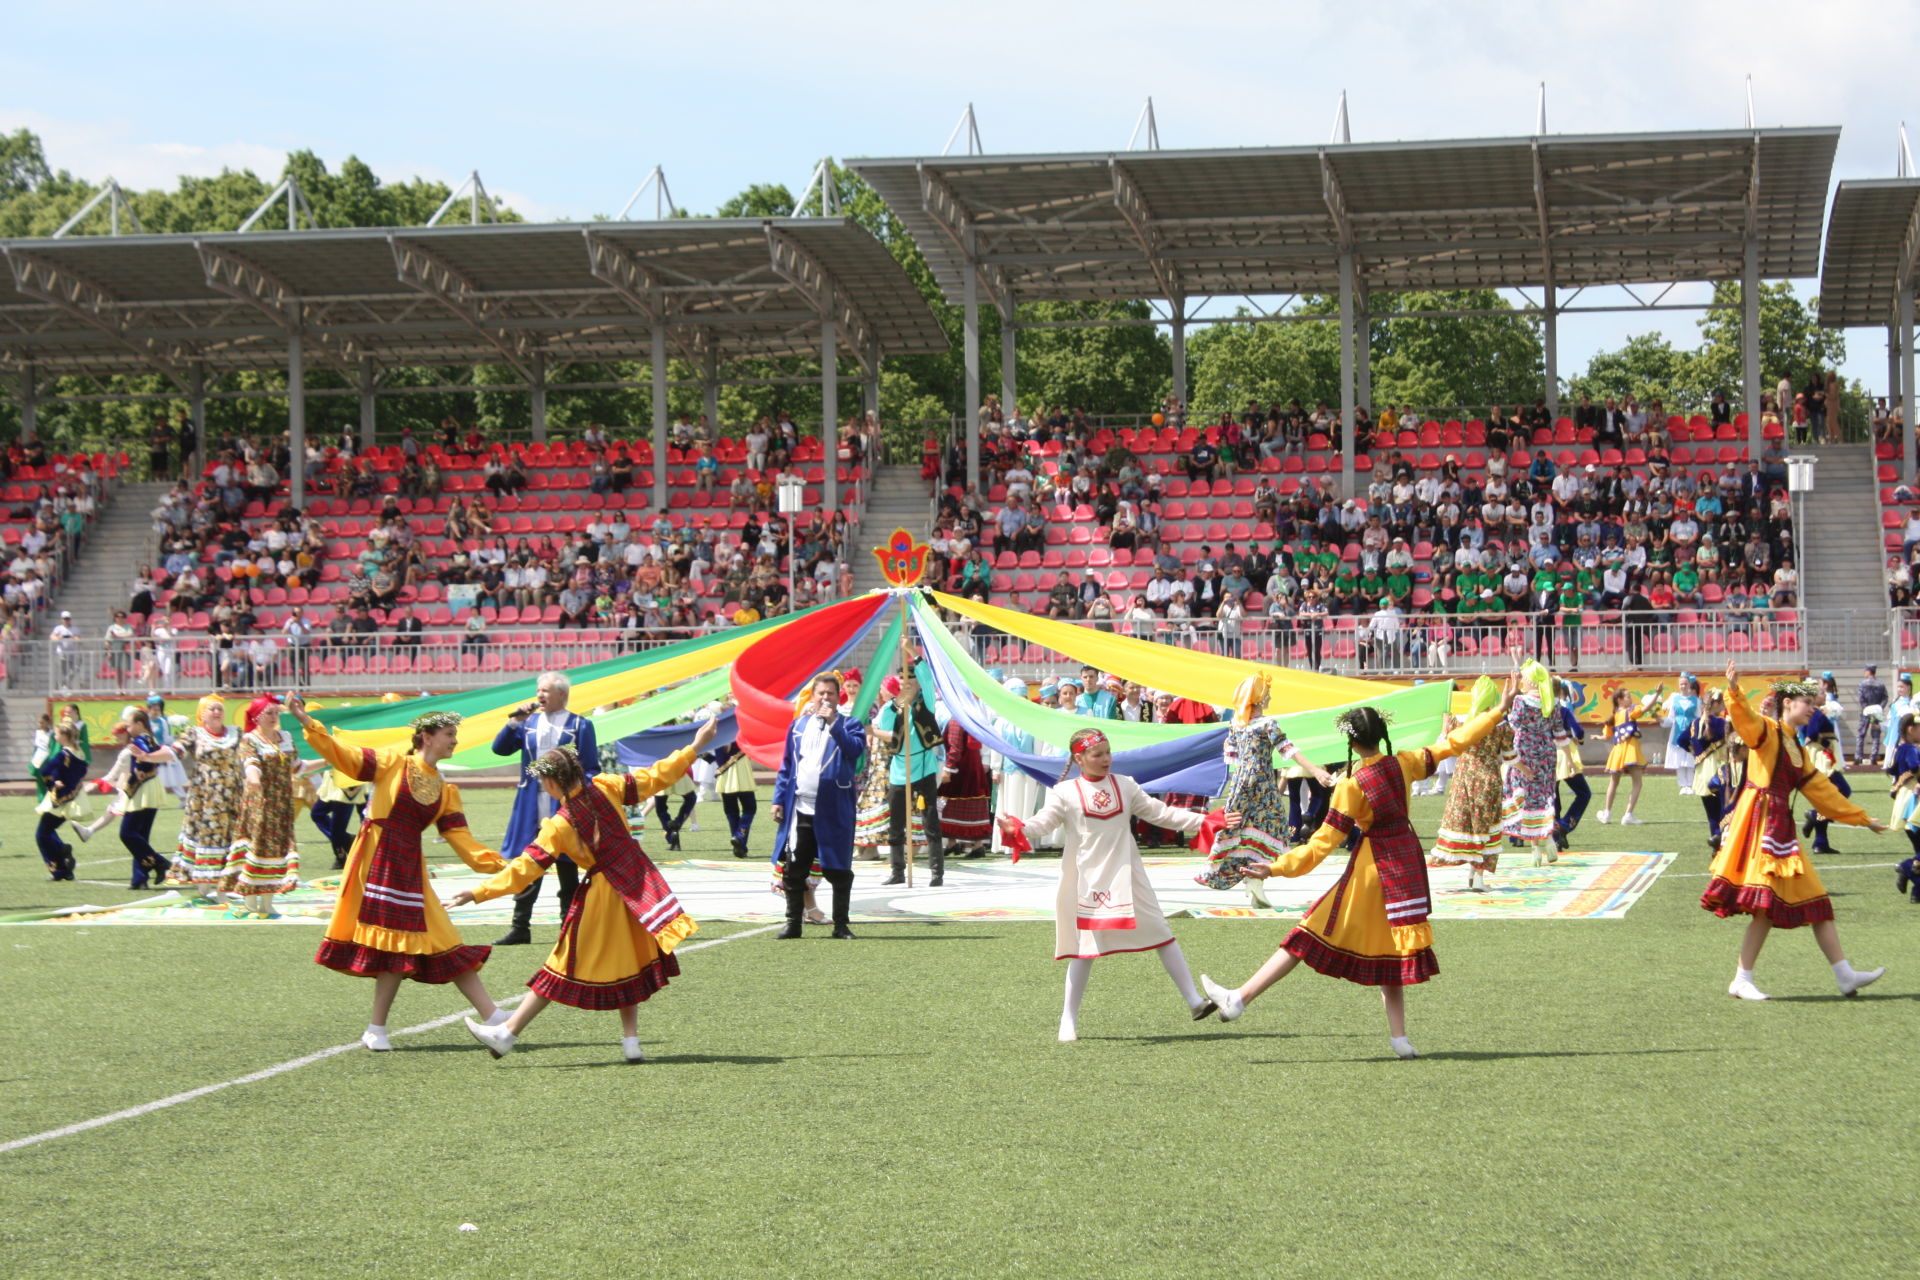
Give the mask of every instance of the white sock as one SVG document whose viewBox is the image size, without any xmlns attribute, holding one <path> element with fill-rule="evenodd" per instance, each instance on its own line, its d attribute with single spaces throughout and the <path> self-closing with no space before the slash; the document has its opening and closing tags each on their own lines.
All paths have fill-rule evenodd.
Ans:
<svg viewBox="0 0 1920 1280">
<path fill-rule="evenodd" d="M 1060 1028 L 1064 1032 L 1076 1031 L 1078 1012 L 1092 971 L 1093 959 L 1089 957 L 1069 959 L 1065 983 L 1065 996 Z"/>
<path fill-rule="evenodd" d="M 385 1036 L 388 1032 L 388 1027 L 384 1024 L 374 1024 L 370 1023 L 367 1028 L 367 1033 L 376 1036 Z"/>
<path fill-rule="evenodd" d="M 1754 975 L 1751 969 L 1737 967 L 1736 972 L 1736 982 L 1751 984 L 1754 982 Z"/>
<path fill-rule="evenodd" d="M 1837 979 L 1843 983 L 1850 982 L 1856 973 L 1848 960 L 1843 959 L 1835 963 L 1831 967 Z"/>
<path fill-rule="evenodd" d="M 1179 943 L 1175 941 L 1159 949 L 1161 961 L 1190 1010 L 1198 1008 L 1204 1001 L 1194 983 Z"/>
</svg>

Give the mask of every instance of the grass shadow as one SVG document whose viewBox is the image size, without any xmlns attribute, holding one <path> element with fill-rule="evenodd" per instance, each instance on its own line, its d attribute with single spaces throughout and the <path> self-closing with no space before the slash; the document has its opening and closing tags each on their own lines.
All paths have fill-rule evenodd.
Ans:
<svg viewBox="0 0 1920 1280">
<path fill-rule="evenodd" d="M 650 1055 L 642 1062 L 630 1063 L 618 1056 L 599 1061 L 579 1063 L 535 1063 L 530 1069 L 554 1069 L 565 1070 L 596 1069 L 606 1067 L 639 1067 L 669 1065 L 707 1065 L 720 1064 L 743 1065 L 775 1065 L 790 1061 L 785 1057 L 760 1055 L 703 1054 L 678 1054 L 674 1055 Z"/>
<path fill-rule="evenodd" d="M 1597 1050 L 1462 1050 L 1422 1052 L 1417 1060 L 1477 1062 L 1510 1060 L 1628 1056 L 1710 1054 L 1734 1052 L 1724 1046 L 1694 1048 Z M 1251 1065 L 1298 1065 L 1328 1063 L 1359 1063 L 1396 1060 L 1387 1052 L 1351 1058 L 1257 1060 Z"/>
</svg>

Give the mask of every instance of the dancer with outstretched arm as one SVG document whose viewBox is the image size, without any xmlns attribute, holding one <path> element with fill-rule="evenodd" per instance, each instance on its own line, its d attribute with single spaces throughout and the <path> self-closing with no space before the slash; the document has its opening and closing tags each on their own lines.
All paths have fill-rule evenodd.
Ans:
<svg viewBox="0 0 1920 1280">
<path fill-rule="evenodd" d="M 1345 872 L 1255 975 L 1239 988 L 1226 988 L 1202 974 L 1202 984 L 1223 1022 L 1239 1018 L 1248 1004 L 1304 962 L 1322 973 L 1381 989 L 1393 1052 L 1403 1059 L 1418 1056 L 1406 1034 L 1404 987 L 1428 980 L 1440 971 L 1433 950 L 1424 844 L 1410 825 L 1407 812 L 1409 784 L 1430 775 L 1441 760 L 1462 753 L 1501 728 L 1519 690 L 1519 675 L 1510 676 L 1499 703 L 1474 715 L 1436 747 L 1394 753 L 1387 718 L 1368 705 L 1347 711 L 1335 722 L 1349 742 L 1349 768 L 1335 789 L 1328 816 L 1307 843 L 1288 852 L 1268 867 L 1249 867 L 1247 875 L 1301 876 L 1356 837 L 1359 841 Z"/>
<path fill-rule="evenodd" d="M 1728 715 L 1735 732 L 1747 747 L 1745 780 L 1700 904 L 1719 917 L 1749 916 L 1729 996 L 1754 1002 L 1770 998 L 1756 987 L 1753 970 L 1771 930 L 1811 926 L 1816 942 L 1831 965 L 1841 996 L 1852 996 L 1884 974 L 1884 967 L 1862 972 L 1851 967 L 1839 940 L 1832 904 L 1813 866 L 1800 848 L 1793 818 L 1793 798 L 1797 791 L 1826 819 L 1883 833 L 1887 828 L 1841 794 L 1819 770 L 1797 734 L 1817 710 L 1824 691 L 1813 681 L 1778 681 L 1772 687 L 1762 714 L 1752 710 L 1742 692 L 1736 667 L 1730 662 L 1726 670 Z"/>
<path fill-rule="evenodd" d="M 1063 828 L 1065 844 L 1055 905 L 1056 958 L 1069 961 L 1058 1039 L 1063 1042 L 1077 1041 L 1078 1012 L 1095 959 L 1108 955 L 1155 950 L 1196 1021 L 1216 1011 L 1200 994 L 1148 880 L 1130 819 L 1191 834 L 1200 828 L 1204 814 L 1175 808 L 1145 793 L 1133 779 L 1112 773 L 1112 748 L 1104 731 L 1090 728 L 1078 731 L 1071 740 L 1069 765 L 1037 814 L 1024 820 L 1003 813 L 999 823 L 1014 856 L 1030 851 L 1032 839 Z M 1226 830 L 1238 829 L 1240 814 L 1226 813 Z M 1067 777 L 1077 765 L 1079 776 Z"/>
</svg>

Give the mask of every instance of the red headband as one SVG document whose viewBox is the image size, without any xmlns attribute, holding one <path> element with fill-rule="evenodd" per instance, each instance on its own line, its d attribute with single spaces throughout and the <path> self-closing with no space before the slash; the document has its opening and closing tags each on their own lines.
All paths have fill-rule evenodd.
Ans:
<svg viewBox="0 0 1920 1280">
<path fill-rule="evenodd" d="M 1079 755 L 1097 746 L 1109 744 L 1109 738 L 1103 731 L 1093 728 L 1079 730 L 1070 740 L 1070 750 L 1073 755 Z"/>
</svg>

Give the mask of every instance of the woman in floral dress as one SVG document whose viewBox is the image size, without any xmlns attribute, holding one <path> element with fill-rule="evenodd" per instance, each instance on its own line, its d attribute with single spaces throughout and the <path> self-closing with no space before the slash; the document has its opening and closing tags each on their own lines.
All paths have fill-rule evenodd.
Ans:
<svg viewBox="0 0 1920 1280">
<path fill-rule="evenodd" d="M 191 758 L 194 767 L 183 810 L 183 818 L 174 857 L 174 877 L 192 883 L 207 901 L 220 901 L 219 881 L 224 877 L 242 798 L 243 777 L 240 729 L 226 725 L 224 702 L 213 694 L 199 700 L 196 724 L 181 734 L 173 744 L 152 755 L 153 760 Z"/>
<path fill-rule="evenodd" d="M 222 889 L 243 899 L 228 910 L 234 918 L 274 919 L 273 897 L 298 885 L 295 780 L 298 767 L 289 738 L 279 729 L 280 701 L 264 695 L 250 704 L 245 714 L 246 729 L 238 753 L 243 767 L 244 789 Z"/>
<path fill-rule="evenodd" d="M 1524 692 L 1516 699 L 1507 720 L 1514 739 L 1515 760 L 1509 775 L 1505 824 L 1506 834 L 1533 848 L 1535 866 L 1546 863 L 1555 821 L 1558 759 L 1554 739 L 1557 710 L 1553 695 L 1553 679 L 1542 664 L 1534 662 L 1523 668 Z"/>
<path fill-rule="evenodd" d="M 1485 873 L 1496 869 L 1503 830 L 1504 793 L 1501 773 L 1503 761 L 1513 753 L 1513 733 L 1504 721 L 1456 754 L 1456 771 L 1449 788 L 1438 835 L 1428 862 L 1433 866 L 1466 865 L 1470 867 L 1469 889 L 1485 889 Z M 1468 718 L 1470 722 L 1501 702 L 1501 691 L 1491 678 L 1483 676 L 1476 682 Z"/>
<path fill-rule="evenodd" d="M 1258 673 L 1243 680 L 1235 691 L 1235 717 L 1227 733 L 1223 751 L 1228 777 L 1220 802 L 1222 810 L 1240 813 L 1244 820 L 1237 830 L 1214 839 L 1208 872 L 1196 877 L 1197 882 L 1219 890 L 1244 884 L 1254 906 L 1272 909 L 1260 880 L 1243 878 L 1239 868 L 1248 863 L 1271 864 L 1288 850 L 1287 800 L 1272 762 L 1276 753 L 1286 751 L 1290 761 L 1298 759 L 1277 719 L 1264 715 L 1269 701 L 1270 681 Z M 1313 763 L 1302 760 L 1298 762 L 1326 786 L 1332 779 Z"/>
</svg>

